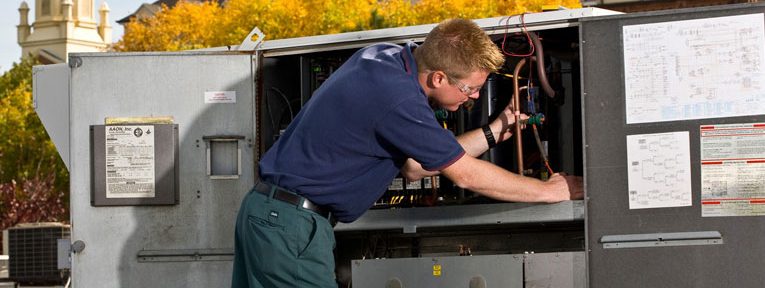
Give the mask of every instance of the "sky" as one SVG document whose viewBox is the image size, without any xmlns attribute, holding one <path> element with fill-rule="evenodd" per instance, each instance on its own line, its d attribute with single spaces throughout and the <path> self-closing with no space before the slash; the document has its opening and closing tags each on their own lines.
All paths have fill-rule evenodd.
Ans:
<svg viewBox="0 0 765 288">
<path fill-rule="evenodd" d="M 20 20 L 18 9 L 23 1 L 21 0 L 0 0 L 0 74 L 12 68 L 12 64 L 19 61 L 21 57 L 21 48 L 17 42 L 17 26 Z M 123 33 L 122 26 L 114 22 L 135 12 L 142 3 L 151 3 L 156 0 L 94 0 L 95 4 L 95 12 L 97 16 L 102 2 L 106 1 L 110 9 L 109 18 L 112 28 L 112 38 L 114 42 L 118 41 L 121 37 Z M 29 15 L 29 23 L 31 24 L 34 20 L 34 4 L 36 0 L 25 0 L 30 8 Z"/>
</svg>

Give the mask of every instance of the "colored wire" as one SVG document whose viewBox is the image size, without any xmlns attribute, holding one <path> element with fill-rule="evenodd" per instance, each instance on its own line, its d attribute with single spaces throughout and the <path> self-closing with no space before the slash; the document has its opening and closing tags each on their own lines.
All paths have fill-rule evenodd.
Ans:
<svg viewBox="0 0 765 288">
<path fill-rule="evenodd" d="M 528 82 L 527 86 L 530 88 L 526 91 L 527 93 L 527 109 L 528 109 L 527 113 L 531 114 L 535 114 L 537 113 L 535 104 L 536 100 L 536 96 L 535 89 L 533 85 L 533 69 L 532 62 L 534 61 L 529 61 L 529 71 Z"/>
<path fill-rule="evenodd" d="M 550 167 L 548 158 L 544 150 L 544 146 L 542 145 L 538 130 L 536 124 L 532 124 L 533 132 L 536 142 L 543 160 L 545 166 L 550 174 L 550 175 L 554 174 L 554 173 L 551 167 Z"/>
<path fill-rule="evenodd" d="M 525 13 L 519 15 L 523 33 L 525 34 L 529 47 L 529 52 L 522 54 L 517 54 L 510 52 L 506 51 L 505 45 L 507 38 L 509 27 L 509 23 L 513 16 L 507 17 L 505 21 L 506 28 L 501 46 L 501 50 L 504 54 L 508 56 L 519 57 L 526 57 L 534 55 L 535 49 L 532 39 L 528 31 L 525 21 Z M 500 18 L 500 25 L 502 21 Z"/>
</svg>

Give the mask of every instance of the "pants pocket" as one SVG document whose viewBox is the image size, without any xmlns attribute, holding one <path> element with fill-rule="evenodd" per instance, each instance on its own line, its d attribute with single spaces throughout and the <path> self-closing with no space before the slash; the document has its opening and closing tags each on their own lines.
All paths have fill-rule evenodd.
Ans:
<svg viewBox="0 0 765 288">
<path fill-rule="evenodd" d="M 305 240 L 300 242 L 301 246 L 298 249 L 298 257 L 302 257 L 306 254 L 310 255 L 311 250 L 316 244 L 319 240 L 318 237 L 320 237 L 319 232 L 317 220 L 313 215 L 307 215 L 306 220 L 311 225 L 306 225 L 305 229 L 299 235 Z"/>
<path fill-rule="evenodd" d="M 335 242 L 333 229 L 326 219 L 318 215 L 311 213 L 307 213 L 305 221 L 309 222 L 312 225 L 305 225 L 298 237 L 303 241 L 299 241 L 302 245 L 299 250 L 298 259 L 298 287 L 336 287 L 335 276 L 334 270 L 335 266 L 333 250 Z"/>
<path fill-rule="evenodd" d="M 300 235 L 308 235 L 303 238 L 304 239 L 302 247 L 298 247 L 299 252 L 297 256 L 302 258 L 309 257 L 316 255 L 320 257 L 333 256 L 332 252 L 335 246 L 334 232 L 333 229 L 327 220 L 321 216 L 312 213 L 305 216 L 309 223 Z"/>
<path fill-rule="evenodd" d="M 293 286 L 297 272 L 294 262 L 296 258 L 297 252 L 294 248 L 295 236 L 290 233 L 287 228 L 275 221 L 270 221 L 261 217 L 251 215 L 248 217 L 249 227 L 249 236 L 246 243 L 249 247 L 248 256 L 248 263 L 251 267 L 257 282 L 266 287 L 289 287 Z"/>
</svg>

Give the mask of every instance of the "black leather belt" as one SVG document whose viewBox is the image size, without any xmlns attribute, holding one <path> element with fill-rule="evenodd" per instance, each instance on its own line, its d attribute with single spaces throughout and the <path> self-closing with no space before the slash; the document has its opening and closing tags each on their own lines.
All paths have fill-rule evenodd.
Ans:
<svg viewBox="0 0 765 288">
<path fill-rule="evenodd" d="M 314 212 L 326 218 L 332 222 L 331 215 L 329 210 L 312 202 L 306 198 L 278 186 L 262 181 L 258 181 L 255 185 L 254 190 L 269 197 L 272 187 L 275 188 L 273 196 L 273 199 L 279 200 Z"/>
</svg>

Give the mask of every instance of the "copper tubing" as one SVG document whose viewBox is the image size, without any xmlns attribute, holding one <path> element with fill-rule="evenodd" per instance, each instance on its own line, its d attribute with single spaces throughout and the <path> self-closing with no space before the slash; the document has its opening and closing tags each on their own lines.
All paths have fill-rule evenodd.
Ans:
<svg viewBox="0 0 765 288">
<path fill-rule="evenodd" d="M 535 50 L 536 56 L 531 59 L 535 60 L 537 65 L 537 72 L 539 81 L 542 88 L 549 97 L 553 98 L 557 95 L 554 90 L 549 83 L 544 68 L 544 53 L 542 44 L 535 32 L 530 34 Z"/>
<path fill-rule="evenodd" d="M 532 61 L 535 61 L 537 65 L 537 72 L 541 87 L 549 97 L 554 98 L 556 94 L 554 89 L 550 85 L 544 70 L 544 56 L 543 47 L 536 32 L 530 34 L 535 50 L 536 55 L 528 58 Z M 520 118 L 520 114 L 514 114 L 515 124 L 515 139 L 517 159 L 518 174 L 523 175 L 524 166 L 523 163 L 523 153 L 521 131 Z M 520 70 L 526 62 L 526 58 L 522 58 L 516 65 L 513 74 L 513 84 L 514 90 L 512 102 L 516 112 L 520 112 L 520 95 L 518 81 Z"/>
<path fill-rule="evenodd" d="M 516 65 L 513 74 L 513 84 L 514 90 L 512 102 L 514 113 L 515 124 L 514 126 L 515 130 L 514 134 L 516 147 L 518 175 L 523 175 L 524 166 L 523 163 L 523 153 L 521 133 L 520 116 L 520 95 L 519 90 L 518 81 L 520 70 L 526 62 L 526 58 L 522 58 Z"/>
</svg>

